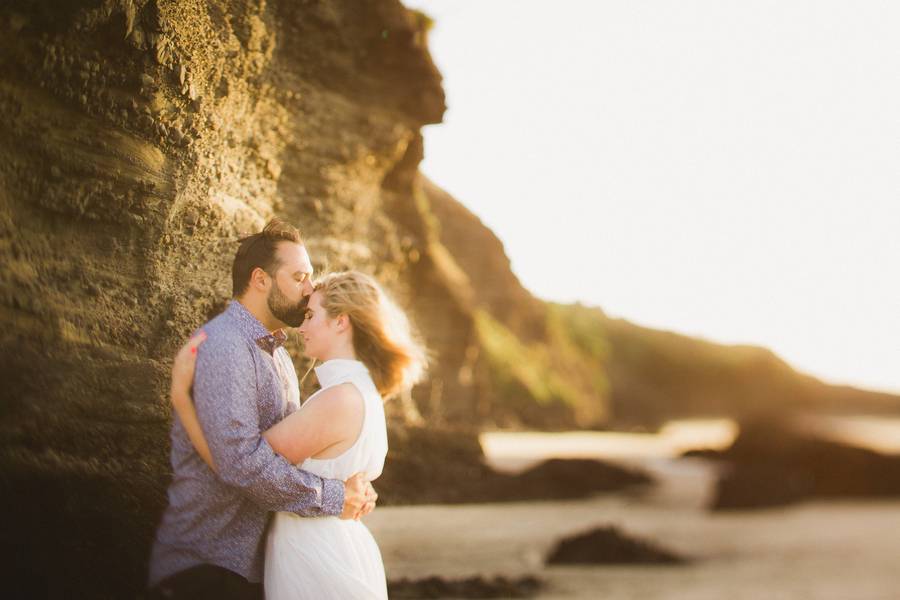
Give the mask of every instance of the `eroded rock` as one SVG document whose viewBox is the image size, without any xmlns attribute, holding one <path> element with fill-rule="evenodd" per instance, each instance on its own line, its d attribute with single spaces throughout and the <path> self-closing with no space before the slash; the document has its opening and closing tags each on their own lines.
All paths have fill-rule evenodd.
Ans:
<svg viewBox="0 0 900 600">
<path fill-rule="evenodd" d="M 681 564 L 688 561 L 684 558 L 651 542 L 635 538 L 625 533 L 615 526 L 603 526 L 584 533 L 568 537 L 560 541 L 548 555 L 547 563 L 552 565 L 569 564 Z"/>
<path fill-rule="evenodd" d="M 535 596 L 544 586 L 543 581 L 533 576 L 513 577 L 498 576 L 492 577 L 477 576 L 461 579 L 449 579 L 437 576 L 414 580 L 405 578 L 388 582 L 389 597 L 397 599 L 477 598 L 527 598 Z"/>
</svg>

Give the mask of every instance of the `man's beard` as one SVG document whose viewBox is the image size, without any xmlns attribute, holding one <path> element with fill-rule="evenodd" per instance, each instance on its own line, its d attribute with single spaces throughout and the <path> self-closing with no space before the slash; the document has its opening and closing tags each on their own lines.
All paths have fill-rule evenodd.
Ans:
<svg viewBox="0 0 900 600">
<path fill-rule="evenodd" d="M 277 285 L 273 281 L 273 285 L 267 298 L 267 305 L 273 315 L 282 322 L 291 327 L 298 327 L 302 324 L 304 320 L 308 302 L 308 297 L 303 297 L 299 302 L 294 304 L 282 293 Z"/>
</svg>

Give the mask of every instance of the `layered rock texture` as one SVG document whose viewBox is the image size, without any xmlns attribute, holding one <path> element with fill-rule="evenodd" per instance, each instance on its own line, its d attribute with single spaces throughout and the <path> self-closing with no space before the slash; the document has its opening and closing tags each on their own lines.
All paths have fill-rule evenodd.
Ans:
<svg viewBox="0 0 900 600">
<path fill-rule="evenodd" d="M 168 411 L 165 393 L 169 357 L 182 338 L 217 311 L 230 295 L 230 265 L 239 235 L 256 230 L 275 213 L 299 225 L 320 268 L 352 266 L 372 271 L 407 304 L 413 284 L 428 271 L 429 243 L 413 187 L 422 146 L 419 131 L 423 124 L 440 121 L 444 108 L 440 78 L 425 49 L 425 19 L 394 1 L 358 2 L 90 0 L 4 4 L 0 17 L 0 112 L 0 261 L 0 344 L 2 355 L 2 485 L 4 580 L 18 586 L 16 594 L 61 597 L 126 597 L 142 587 L 151 536 L 163 504 L 168 470 Z M 444 280 L 435 275 L 424 288 L 436 307 L 453 306 Z"/>
<path fill-rule="evenodd" d="M 238 239 L 276 214 L 300 226 L 319 269 L 359 268 L 373 273 L 409 308 L 433 354 L 429 380 L 389 405 L 395 427 L 450 427 L 457 433 L 485 426 L 568 428 L 644 422 L 728 407 L 727 398 L 742 385 L 741 405 L 779 401 L 785 386 L 746 381 L 760 372 L 724 364 L 699 396 L 684 378 L 720 361 L 711 346 L 695 361 L 678 345 L 609 319 L 595 309 L 549 305 L 532 298 L 511 272 L 500 242 L 468 210 L 418 175 L 424 124 L 440 122 L 445 106 L 439 76 L 426 50 L 428 19 L 393 0 L 66 0 L 31 0 L 0 5 L 0 506 L 4 583 L 11 597 L 129 597 L 142 588 L 148 550 L 167 484 L 169 408 L 165 397 L 169 359 L 185 336 L 219 310 L 230 295 L 230 264 Z M 779 367 L 774 382 L 790 381 L 795 375 Z M 688 408 L 680 410 L 669 394 L 674 388 Z"/>
</svg>

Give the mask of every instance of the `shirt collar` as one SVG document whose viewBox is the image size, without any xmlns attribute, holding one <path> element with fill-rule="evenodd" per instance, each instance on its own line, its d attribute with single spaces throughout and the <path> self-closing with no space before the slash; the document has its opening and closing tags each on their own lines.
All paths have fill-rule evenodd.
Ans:
<svg viewBox="0 0 900 600">
<path fill-rule="evenodd" d="M 361 361 L 349 359 L 331 359 L 314 368 L 319 383 L 322 388 L 328 387 L 337 383 L 344 377 L 351 374 L 357 374 L 368 373 L 368 369 Z"/>
<path fill-rule="evenodd" d="M 264 351 L 272 355 L 277 348 L 283 345 L 287 338 L 287 334 L 281 328 L 273 333 L 269 331 L 237 300 L 231 300 L 225 312 L 235 319 L 239 330 L 245 338 L 257 344 Z"/>
</svg>

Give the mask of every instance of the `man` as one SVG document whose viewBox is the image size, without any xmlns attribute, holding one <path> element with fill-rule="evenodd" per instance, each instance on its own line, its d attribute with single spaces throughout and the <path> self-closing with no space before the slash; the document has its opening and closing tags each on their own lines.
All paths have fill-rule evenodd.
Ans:
<svg viewBox="0 0 900 600">
<path fill-rule="evenodd" d="M 323 479 L 295 468 L 273 450 L 260 434 L 299 407 L 299 387 L 292 361 L 283 346 L 284 327 L 301 325 L 311 288 L 312 265 L 297 229 L 275 218 L 261 232 L 243 239 L 234 260 L 232 272 L 234 298 L 225 311 L 202 327 L 207 339 L 198 349 L 193 394 L 194 402 L 215 468 L 211 470 L 196 451 L 179 421 L 175 419 L 171 430 L 173 478 L 168 490 L 169 504 L 161 519 L 151 557 L 149 582 L 151 598 L 262 598 L 264 531 L 271 511 L 289 511 L 305 517 L 330 516 L 357 518 L 372 510 L 376 496 L 370 484 L 357 474 L 345 482 Z"/>
</svg>

